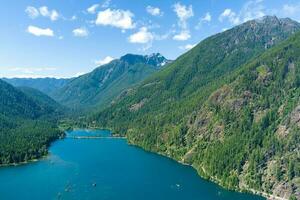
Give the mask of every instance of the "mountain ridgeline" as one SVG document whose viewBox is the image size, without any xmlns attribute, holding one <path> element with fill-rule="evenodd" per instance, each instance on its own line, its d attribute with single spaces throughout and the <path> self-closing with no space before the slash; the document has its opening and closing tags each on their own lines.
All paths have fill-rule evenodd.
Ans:
<svg viewBox="0 0 300 200">
<path fill-rule="evenodd" d="M 229 30 L 212 36 L 202 41 L 195 47 L 172 62 L 159 54 L 145 56 L 129 54 L 97 68 L 91 72 L 72 79 L 3 79 L 17 87 L 0 80 L 0 165 L 26 161 L 46 155 L 49 144 L 63 135 L 58 128 L 58 120 L 65 118 L 66 106 L 76 111 L 85 111 L 86 118 L 81 117 L 73 124 L 91 127 L 111 128 L 115 134 L 126 135 L 129 142 L 150 151 L 157 152 L 193 166 L 202 176 L 212 180 L 225 187 L 236 190 L 244 190 L 291 199 L 300 199 L 300 31 L 300 24 L 288 18 L 280 19 L 274 16 L 267 16 L 262 18 L 246 22 Z"/>
<path fill-rule="evenodd" d="M 7 82 L 16 87 L 28 87 L 36 89 L 50 96 L 51 96 L 53 92 L 57 90 L 67 84 L 71 79 L 67 79 L 47 78 L 3 78 L 3 80 Z"/>
<path fill-rule="evenodd" d="M 50 143 L 61 136 L 62 134 L 57 127 L 57 120 L 63 113 L 61 106 L 60 106 L 49 97 L 34 89 L 30 89 L 26 88 L 18 89 L 7 83 L 1 80 L 0 81 L 0 165 L 24 162 L 37 158 L 47 154 L 47 148 Z"/>
<path fill-rule="evenodd" d="M 109 128 L 120 134 L 126 134 L 129 141 L 148 150 L 161 153 L 180 161 L 193 165 L 201 175 L 217 182 L 225 187 L 238 190 L 258 191 L 287 198 L 300 198 L 300 161 L 299 157 L 300 131 L 299 116 L 300 96 L 300 44 L 299 23 L 286 18 L 268 17 L 250 21 L 226 31 L 207 38 L 195 47 L 124 95 L 108 108 L 89 117 L 89 125 Z"/>
<path fill-rule="evenodd" d="M 99 67 L 89 73 L 73 79 L 64 86 L 53 93 L 53 96 L 58 102 L 71 108 L 84 109 L 85 110 L 98 107 L 105 107 L 105 105 L 109 105 L 113 99 L 121 94 L 121 92 L 139 83 L 149 76 L 163 67 L 170 61 L 158 53 L 146 56 L 128 54 L 118 59 L 116 59 L 109 63 Z"/>
</svg>

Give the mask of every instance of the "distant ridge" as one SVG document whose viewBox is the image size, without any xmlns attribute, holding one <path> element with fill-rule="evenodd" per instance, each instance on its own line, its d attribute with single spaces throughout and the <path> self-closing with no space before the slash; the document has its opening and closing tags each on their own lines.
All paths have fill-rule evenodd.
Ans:
<svg viewBox="0 0 300 200">
<path fill-rule="evenodd" d="M 70 81 L 72 79 L 60 78 L 3 78 L 1 79 L 11 84 L 16 87 L 30 87 L 39 90 L 44 93 L 51 96 L 52 93 L 62 87 Z"/>
<path fill-rule="evenodd" d="M 158 53 L 144 56 L 143 55 L 127 54 L 118 59 L 116 59 L 107 64 L 101 66 L 95 69 L 91 72 L 75 78 L 53 93 L 53 97 L 58 101 L 64 105 L 73 108 L 88 110 L 92 107 L 104 107 L 110 104 L 113 99 L 119 95 L 125 90 L 139 83 L 154 73 L 158 71 L 171 61 L 167 59 Z"/>
</svg>

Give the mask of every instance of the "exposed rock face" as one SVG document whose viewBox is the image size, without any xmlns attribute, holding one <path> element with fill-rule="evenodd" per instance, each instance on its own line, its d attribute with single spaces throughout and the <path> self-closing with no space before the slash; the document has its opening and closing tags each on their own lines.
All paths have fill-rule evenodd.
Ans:
<svg viewBox="0 0 300 200">
<path fill-rule="evenodd" d="M 144 106 L 144 105 L 147 101 L 146 97 L 145 99 L 142 100 L 138 103 L 131 105 L 132 106 L 128 109 L 132 112 L 135 111 L 137 111 Z"/>
<path fill-rule="evenodd" d="M 300 34 L 289 37 L 300 29 L 299 23 L 286 19 L 279 19 L 275 17 L 265 17 L 258 20 L 252 20 L 231 29 L 208 38 L 170 64 L 167 68 L 153 76 L 136 88 L 136 92 L 107 111 L 114 114 L 99 113 L 99 123 L 110 124 L 116 124 L 120 122 L 129 128 L 128 134 L 134 143 L 152 151 L 158 152 L 180 161 L 185 161 L 194 166 L 200 174 L 213 180 L 225 187 L 233 189 L 247 189 L 271 194 L 275 192 L 276 188 L 282 189 L 283 193 L 275 193 L 283 197 L 290 194 L 289 190 L 296 194 L 299 186 L 293 183 L 296 178 L 292 175 L 288 176 L 289 160 L 298 165 L 297 143 L 299 139 L 297 129 L 291 125 L 296 124 L 300 121 L 296 110 L 290 121 L 290 115 L 300 94 L 299 64 Z M 125 113 L 130 111 L 130 120 L 123 117 Z M 124 131 L 121 126 L 115 125 L 116 130 Z M 114 116 L 107 120 L 103 116 Z M 146 98 L 148 103 L 142 102 Z"/>
<path fill-rule="evenodd" d="M 113 60 L 109 63 L 100 66 L 96 68 L 91 72 L 72 79 L 66 84 L 64 86 L 53 92 L 53 97 L 59 102 L 67 107 L 79 109 L 86 111 L 91 110 L 96 108 L 100 109 L 115 103 L 121 95 L 120 95 L 123 91 L 136 86 L 139 83 L 146 79 L 147 77 L 163 68 L 167 64 L 171 62 L 159 53 L 155 53 L 150 55 L 143 55 L 127 54 L 118 59 Z"/>
<path fill-rule="evenodd" d="M 291 114 L 291 118 L 289 119 L 291 119 L 291 123 L 294 124 L 296 124 L 300 129 L 300 105 L 298 106 L 297 106 Z"/>
</svg>

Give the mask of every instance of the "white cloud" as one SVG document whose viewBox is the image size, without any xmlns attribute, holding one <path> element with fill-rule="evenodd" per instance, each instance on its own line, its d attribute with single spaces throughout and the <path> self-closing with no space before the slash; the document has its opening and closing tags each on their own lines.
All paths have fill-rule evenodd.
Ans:
<svg viewBox="0 0 300 200">
<path fill-rule="evenodd" d="M 38 9 L 34 8 L 36 7 L 28 6 L 25 10 L 26 14 L 27 13 L 29 17 L 33 19 L 38 17 L 39 16 L 39 12 Z"/>
<path fill-rule="evenodd" d="M 150 14 L 154 16 L 162 16 L 163 14 L 160 9 L 161 8 L 156 7 L 148 6 L 146 7 L 146 11 Z"/>
<path fill-rule="evenodd" d="M 260 18 L 266 15 L 267 10 L 265 8 L 262 3 L 264 1 L 262 0 L 253 0 L 245 3 L 240 13 L 240 16 L 241 22 L 245 22 L 250 20 Z"/>
<path fill-rule="evenodd" d="M 227 31 L 229 29 L 227 28 L 222 28 L 222 32 Z"/>
<path fill-rule="evenodd" d="M 226 9 L 225 9 L 221 15 L 219 17 L 219 21 L 222 22 L 226 19 L 228 19 L 230 23 L 235 24 L 235 25 L 240 23 L 240 21 L 239 17 L 236 15 L 237 14 L 230 9 L 228 8 Z"/>
<path fill-rule="evenodd" d="M 285 17 L 289 17 L 294 19 L 300 21 L 300 3 L 296 3 L 294 4 L 284 4 L 281 10 L 277 13 L 275 13 L 279 16 Z"/>
<path fill-rule="evenodd" d="M 30 74 L 37 72 L 48 71 L 54 71 L 58 69 L 53 67 L 48 67 L 40 68 L 42 67 L 34 68 L 26 68 L 17 67 L 8 69 L 9 71 L 20 72 Z"/>
<path fill-rule="evenodd" d="M 177 3 L 173 5 L 173 9 L 179 19 L 179 23 L 178 21 L 180 27 L 185 29 L 186 27 L 187 29 L 187 20 L 190 18 L 194 16 L 192 5 L 188 6 L 180 4 L 181 3 Z"/>
<path fill-rule="evenodd" d="M 212 18 L 211 14 L 209 13 L 211 12 L 207 12 L 202 18 L 201 17 L 198 23 L 195 27 L 196 30 L 197 28 L 197 30 L 201 28 L 204 23 L 208 23 L 211 22 Z"/>
<path fill-rule="evenodd" d="M 137 43 L 146 44 L 153 41 L 154 37 L 152 33 L 148 31 L 147 27 L 143 27 L 139 29 L 139 31 L 129 36 L 128 41 L 129 39 L 129 42 L 133 43 Z"/>
<path fill-rule="evenodd" d="M 183 50 L 189 50 L 195 47 L 197 45 L 195 44 L 187 44 L 184 46 L 180 46 L 179 48 Z"/>
<path fill-rule="evenodd" d="M 78 16 L 74 15 L 69 19 L 72 21 L 76 20 L 78 18 L 76 17 Z"/>
<path fill-rule="evenodd" d="M 54 21 L 58 19 L 59 17 L 59 13 L 55 10 L 51 10 L 49 11 L 47 6 L 43 6 L 39 8 L 39 11 L 42 16 L 50 18 L 50 20 Z"/>
<path fill-rule="evenodd" d="M 53 67 L 12 67 L 8 68 L 1 69 L 2 72 L 6 72 L 4 77 L 11 78 L 37 78 L 54 77 L 51 75 L 49 75 L 49 72 L 52 72 L 57 70 L 57 68 Z M 42 75 L 43 74 L 45 75 Z"/>
<path fill-rule="evenodd" d="M 91 14 L 95 14 L 97 9 L 99 6 L 99 4 L 95 4 L 93 5 L 87 9 L 87 12 Z"/>
<path fill-rule="evenodd" d="M 190 38 L 191 38 L 190 32 L 188 28 L 187 20 L 192 17 L 194 16 L 192 5 L 187 6 L 179 3 L 177 3 L 173 5 L 173 10 L 176 14 L 178 18 L 178 24 L 179 28 L 181 28 L 180 32 L 173 36 L 174 41 L 175 40 L 182 41 L 188 40 Z"/>
<path fill-rule="evenodd" d="M 108 8 L 110 6 L 111 0 L 105 0 L 101 6 L 103 8 Z"/>
<path fill-rule="evenodd" d="M 132 18 L 134 17 L 134 14 L 132 13 L 128 10 L 123 10 L 117 9 L 115 10 L 107 9 L 103 11 L 101 11 L 99 12 L 95 23 L 98 25 L 109 26 L 111 26 L 123 29 L 123 30 L 135 28 L 135 25 Z"/>
<path fill-rule="evenodd" d="M 204 22 L 210 22 L 212 19 L 211 15 L 208 11 L 202 19 L 201 17 L 201 21 Z"/>
<path fill-rule="evenodd" d="M 34 7 L 30 6 L 28 6 L 25 10 L 25 11 L 28 15 L 29 17 L 34 19 L 35 18 L 36 18 L 41 15 L 41 16 L 46 17 L 47 17 L 51 20 L 53 21 L 57 20 L 60 16 L 58 12 L 55 10 L 51 10 L 50 12 L 47 6 L 43 6 L 38 9 Z"/>
<path fill-rule="evenodd" d="M 260 18 L 266 15 L 267 11 L 268 12 L 263 5 L 263 0 L 250 0 L 245 3 L 242 8 L 238 14 L 233 11 L 229 8 L 225 9 L 221 15 L 219 17 L 219 21 L 222 22 L 225 20 L 228 20 L 231 24 L 235 25 L 254 19 Z"/>
<path fill-rule="evenodd" d="M 49 75 L 33 74 L 15 74 L 11 75 L 3 75 L 1 76 L 0 74 L 0 77 L 11 78 L 34 78 L 32 79 L 39 78 L 58 78 L 56 79 L 63 78 L 74 78 L 72 77 L 64 77 L 53 75 Z"/>
<path fill-rule="evenodd" d="M 78 77 L 82 75 L 86 74 L 86 72 L 78 72 L 72 77 Z"/>
<path fill-rule="evenodd" d="M 191 36 L 189 31 L 188 30 L 184 30 L 182 31 L 178 34 L 174 35 L 173 38 L 174 40 L 183 41 L 188 40 Z"/>
<path fill-rule="evenodd" d="M 283 10 L 286 14 L 290 14 L 291 15 L 295 14 L 295 13 L 300 11 L 300 4 L 298 5 L 294 5 L 287 4 L 283 5 Z"/>
<path fill-rule="evenodd" d="M 53 37 L 54 35 L 53 29 L 52 31 L 50 28 L 45 28 L 45 29 L 34 26 L 29 26 L 28 25 L 27 32 L 32 34 L 36 36 L 44 36 Z"/>
<path fill-rule="evenodd" d="M 87 37 L 89 34 L 89 32 L 86 28 L 82 27 L 80 28 L 75 29 L 72 31 L 74 36 L 77 37 Z"/>
<path fill-rule="evenodd" d="M 110 56 L 106 56 L 104 59 L 96 60 L 94 63 L 99 66 L 110 63 L 113 59 L 114 61 L 114 58 Z"/>
</svg>

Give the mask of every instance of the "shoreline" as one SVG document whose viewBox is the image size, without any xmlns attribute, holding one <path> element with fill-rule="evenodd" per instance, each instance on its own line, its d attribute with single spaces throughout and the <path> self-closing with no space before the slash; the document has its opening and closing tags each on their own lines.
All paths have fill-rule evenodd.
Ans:
<svg viewBox="0 0 300 200">
<path fill-rule="evenodd" d="M 204 176 L 199 173 L 195 166 L 192 165 L 187 163 L 182 160 L 178 160 L 171 157 L 160 152 L 151 151 L 147 150 L 141 146 L 130 142 L 128 144 L 142 149 L 148 152 L 151 152 L 164 157 L 171 159 L 176 162 L 183 165 L 192 167 L 197 173 L 199 177 L 205 180 L 212 182 L 225 189 L 230 191 L 234 191 L 242 193 L 246 193 L 260 196 L 266 198 L 266 200 L 288 200 L 288 199 L 270 194 L 260 191 L 255 190 L 250 188 L 238 189 L 234 189 L 236 190 L 229 189 L 222 185 L 219 180 L 214 177 L 205 178 Z M 204 171 L 206 170 L 202 167 Z M 127 142 L 129 142 L 128 139 Z"/>
<path fill-rule="evenodd" d="M 46 153 L 48 154 L 41 157 L 29 160 L 16 163 L 0 164 L 0 168 L 5 167 L 15 167 L 28 164 L 40 161 L 41 160 L 46 158 L 47 156 L 48 158 L 49 153 Z"/>
<path fill-rule="evenodd" d="M 267 199 L 265 200 L 289 200 L 287 199 L 270 194 L 260 191 L 255 190 L 250 188 L 239 189 L 235 190 L 229 189 L 220 184 L 220 181 L 214 177 L 205 178 L 203 175 L 199 174 L 198 170 L 192 165 L 187 163 L 182 160 L 178 160 L 167 155 L 161 152 L 158 152 L 147 150 L 141 146 L 130 142 L 126 136 L 122 136 L 118 134 L 116 134 L 116 136 L 113 135 L 107 138 L 111 139 L 126 139 L 128 145 L 134 146 L 144 150 L 148 152 L 154 153 L 158 155 L 160 155 L 173 160 L 178 163 L 183 165 L 192 167 L 197 173 L 200 178 L 210 181 L 214 183 L 227 190 L 236 191 L 242 193 L 247 193 L 261 196 L 265 198 Z M 0 169 L 3 167 L 15 167 L 37 162 L 46 158 L 50 155 L 48 151 L 47 154 L 42 156 L 38 158 L 33 159 L 17 163 L 0 164 Z M 78 138 L 70 138 L 73 139 L 98 139 L 92 136 L 90 137 L 82 136 L 78 136 Z M 102 128 L 96 129 L 90 129 L 86 128 L 82 129 L 78 128 L 70 129 L 72 130 L 110 130 L 108 129 L 100 129 Z M 56 140 L 51 143 L 53 143 L 59 140 L 68 139 L 68 138 L 65 134 L 65 136 Z M 69 130 L 64 131 L 67 132 L 71 130 Z M 106 138 L 107 137 L 100 137 L 102 138 Z M 51 145 L 47 148 L 49 149 Z"/>
</svg>

